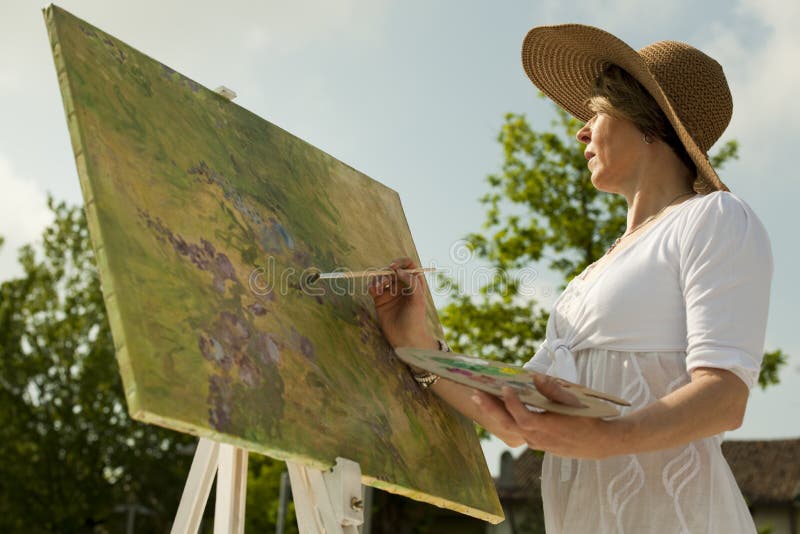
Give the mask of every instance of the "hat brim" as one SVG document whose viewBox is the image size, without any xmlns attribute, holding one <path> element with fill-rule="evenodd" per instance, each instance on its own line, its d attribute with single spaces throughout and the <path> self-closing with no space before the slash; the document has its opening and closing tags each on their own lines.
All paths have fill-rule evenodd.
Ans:
<svg viewBox="0 0 800 534">
<path fill-rule="evenodd" d="M 673 127 L 697 168 L 699 180 L 694 183 L 696 191 L 702 193 L 728 189 L 715 172 L 708 159 L 689 133 L 656 79 L 639 53 L 614 35 L 594 27 L 576 24 L 535 27 L 529 31 L 523 42 L 522 61 L 525 72 L 534 85 L 566 111 L 582 121 L 587 121 L 595 114 L 587 106 L 595 80 L 605 68 L 612 64 L 621 67 L 643 85 L 653 97 Z"/>
</svg>

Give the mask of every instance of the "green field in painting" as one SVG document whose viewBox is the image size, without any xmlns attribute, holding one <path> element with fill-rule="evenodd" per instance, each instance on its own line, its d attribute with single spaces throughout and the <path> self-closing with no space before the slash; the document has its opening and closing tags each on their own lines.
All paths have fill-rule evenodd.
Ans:
<svg viewBox="0 0 800 534">
<path fill-rule="evenodd" d="M 329 467 L 339 455 L 359 462 L 366 483 L 497 522 L 503 515 L 472 426 L 420 389 L 383 339 L 375 320 L 371 300 L 358 282 L 351 288 L 321 282 L 306 288 L 301 273 L 312 266 L 325 270 L 374 268 L 415 250 L 397 193 L 66 12 L 52 5 L 45 12 L 98 264 L 131 415 L 138 419 L 241 446 L 250 450 L 319 467 Z M 430 330 L 441 332 L 433 305 L 429 301 Z"/>
</svg>

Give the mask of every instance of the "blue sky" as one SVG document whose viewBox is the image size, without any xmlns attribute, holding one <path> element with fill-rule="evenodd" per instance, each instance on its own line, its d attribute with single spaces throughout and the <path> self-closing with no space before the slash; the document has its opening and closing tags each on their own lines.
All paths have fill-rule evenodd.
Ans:
<svg viewBox="0 0 800 534">
<path fill-rule="evenodd" d="M 793 25 L 800 19 L 800 3 L 789 0 L 693 1 L 657 1 L 611 0 L 588 2 L 528 1 L 463 1 L 314 0 L 207 3 L 139 1 L 69 0 L 58 4 L 211 89 L 223 84 L 239 93 L 236 102 L 400 192 L 421 260 L 451 266 L 450 249 L 463 235 L 479 229 L 484 214 L 478 199 L 486 190 L 485 176 L 499 168 L 502 154 L 495 140 L 504 112 L 524 112 L 535 126 L 547 128 L 552 117 L 550 105 L 540 99 L 521 69 L 519 48 L 526 31 L 536 25 L 577 22 L 601 26 L 637 48 L 661 39 L 686 40 L 721 61 L 734 94 L 734 118 L 723 139 L 739 139 L 742 157 L 724 170 L 721 178 L 758 213 L 771 235 L 775 266 L 766 349 L 781 348 L 793 356 L 781 376 L 782 384 L 765 392 L 754 391 L 743 427 L 728 438 L 800 437 L 800 329 L 795 326 L 798 292 L 794 269 L 800 259 L 793 221 L 800 185 L 795 175 L 795 146 L 800 134 L 800 72 L 794 67 L 800 54 L 800 40 Z M 0 25 L 0 234 L 8 240 L 0 253 L 0 280 L 18 273 L 15 248 L 37 237 L 48 220 L 45 199 L 48 191 L 56 198 L 80 203 L 79 186 L 40 6 L 24 0 L 2 0 Z M 550 303 L 559 279 L 537 265 L 537 288 L 544 304 Z"/>
</svg>

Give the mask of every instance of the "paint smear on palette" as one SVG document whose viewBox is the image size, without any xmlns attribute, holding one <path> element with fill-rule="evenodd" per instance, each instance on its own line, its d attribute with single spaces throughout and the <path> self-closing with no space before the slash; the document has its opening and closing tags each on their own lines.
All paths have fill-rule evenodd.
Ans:
<svg viewBox="0 0 800 534">
<path fill-rule="evenodd" d="M 460 357 L 435 357 L 434 360 L 442 364 L 464 370 L 468 370 L 491 375 L 500 376 L 516 376 L 526 372 L 522 369 L 505 366 L 492 365 L 490 362 L 476 358 Z"/>
</svg>

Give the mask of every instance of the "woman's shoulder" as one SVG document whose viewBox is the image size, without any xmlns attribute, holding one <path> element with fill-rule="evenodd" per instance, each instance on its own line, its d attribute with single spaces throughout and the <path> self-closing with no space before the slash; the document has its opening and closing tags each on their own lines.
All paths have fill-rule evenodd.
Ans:
<svg viewBox="0 0 800 534">
<path fill-rule="evenodd" d="M 721 231 L 730 231 L 735 232 L 753 224 L 762 226 L 761 221 L 751 207 L 740 197 L 730 191 L 716 191 L 696 197 L 683 213 L 685 224 L 685 229 L 690 233 L 697 231 L 699 226 L 712 226 Z"/>
<path fill-rule="evenodd" d="M 753 211 L 745 201 L 735 194 L 729 191 L 715 191 L 710 193 L 702 195 L 698 195 L 692 207 L 689 211 L 693 212 L 695 216 L 704 213 L 712 214 L 719 213 L 729 214 L 729 216 L 743 215 Z"/>
<path fill-rule="evenodd" d="M 737 248 L 744 245 L 745 241 L 758 244 L 763 253 L 771 253 L 769 238 L 763 223 L 753 210 L 742 198 L 728 191 L 717 191 L 695 198 L 682 215 L 682 219 L 678 233 L 680 242 L 689 247 L 698 245 L 705 248 L 710 246 L 714 248 L 727 247 Z"/>
</svg>

